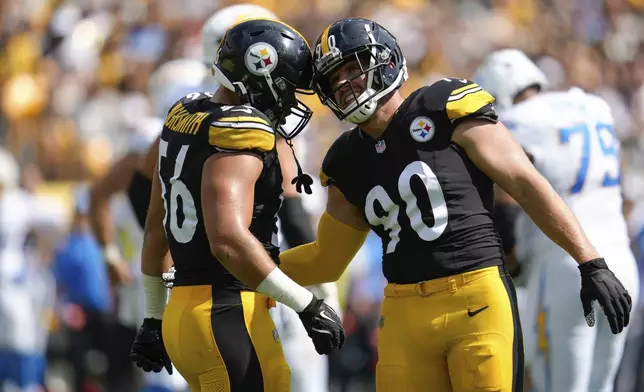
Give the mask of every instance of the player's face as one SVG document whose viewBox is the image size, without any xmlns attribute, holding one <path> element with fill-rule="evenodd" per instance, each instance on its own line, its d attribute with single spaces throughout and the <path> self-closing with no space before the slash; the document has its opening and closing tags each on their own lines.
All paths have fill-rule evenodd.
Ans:
<svg viewBox="0 0 644 392">
<path fill-rule="evenodd" d="M 330 75 L 330 83 L 331 87 L 334 91 L 334 99 L 341 108 L 345 108 L 348 106 L 364 92 L 366 88 L 366 76 L 363 72 L 359 59 L 355 59 L 345 63 Z"/>
</svg>

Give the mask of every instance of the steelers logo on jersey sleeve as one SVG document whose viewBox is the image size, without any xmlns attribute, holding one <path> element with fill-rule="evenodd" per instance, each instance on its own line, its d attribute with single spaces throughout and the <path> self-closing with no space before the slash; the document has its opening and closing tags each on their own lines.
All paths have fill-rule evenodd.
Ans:
<svg viewBox="0 0 644 392">
<path fill-rule="evenodd" d="M 410 133 L 413 139 L 419 142 L 426 142 L 430 141 L 433 137 L 435 133 L 435 126 L 432 120 L 426 117 L 421 116 L 414 119 L 410 126 Z"/>
<path fill-rule="evenodd" d="M 270 73 L 274 70 L 278 62 L 278 57 L 277 52 L 274 47 L 267 43 L 263 42 L 252 44 L 247 50 L 245 56 L 245 65 L 250 72 L 256 75 L 262 75 L 267 72 Z"/>
</svg>

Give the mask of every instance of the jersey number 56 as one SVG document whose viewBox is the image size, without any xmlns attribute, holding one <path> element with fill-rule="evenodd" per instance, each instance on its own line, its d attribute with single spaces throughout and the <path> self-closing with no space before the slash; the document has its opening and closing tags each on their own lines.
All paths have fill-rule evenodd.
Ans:
<svg viewBox="0 0 644 392">
<path fill-rule="evenodd" d="M 436 240 L 445 231 L 448 221 L 448 210 L 440 184 L 436 176 L 428 165 L 421 161 L 415 161 L 406 166 L 400 175 L 397 183 L 398 191 L 406 206 L 405 211 L 409 219 L 410 226 L 422 240 L 429 241 Z M 371 189 L 366 198 L 365 205 L 365 214 L 368 221 L 372 226 L 382 225 L 389 233 L 390 240 L 387 245 L 385 252 L 390 253 L 394 252 L 399 241 L 402 228 L 399 221 L 400 206 L 395 204 L 387 192 L 382 186 L 378 185 Z M 422 182 L 427 193 L 434 219 L 434 225 L 428 226 L 423 219 L 423 215 L 418 205 L 418 200 L 411 187 L 411 181 L 414 176 L 418 177 Z M 375 210 L 375 201 L 381 205 L 385 212 L 382 216 L 378 216 Z"/>
<path fill-rule="evenodd" d="M 176 241 L 180 243 L 186 243 L 192 240 L 195 234 L 198 221 L 194 198 L 185 184 L 179 178 L 181 174 L 188 150 L 189 145 L 182 145 L 174 162 L 174 168 L 173 175 L 169 180 L 167 187 L 160 173 L 163 158 L 168 159 L 168 142 L 160 139 L 159 150 L 159 176 L 162 189 L 162 196 L 166 212 L 163 221 L 164 227 L 168 228 L 167 220 L 170 220 L 169 224 L 170 232 Z M 169 196 L 166 188 L 169 187 Z M 180 214 L 182 218 L 180 223 Z"/>
</svg>

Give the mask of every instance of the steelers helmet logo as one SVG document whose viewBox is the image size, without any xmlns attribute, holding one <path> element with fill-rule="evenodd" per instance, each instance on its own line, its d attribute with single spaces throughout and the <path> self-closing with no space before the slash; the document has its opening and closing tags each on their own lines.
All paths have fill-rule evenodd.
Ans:
<svg viewBox="0 0 644 392">
<path fill-rule="evenodd" d="M 426 142 L 432 139 L 434 135 L 435 131 L 435 126 L 432 120 L 426 117 L 418 117 L 413 120 L 410 126 L 410 133 L 413 139 L 419 142 Z"/>
<path fill-rule="evenodd" d="M 274 70 L 278 62 L 278 57 L 277 52 L 274 47 L 267 43 L 259 42 L 250 46 L 246 52 L 245 57 L 245 63 L 248 70 L 255 75 L 262 75 L 267 72 L 270 73 Z"/>
</svg>

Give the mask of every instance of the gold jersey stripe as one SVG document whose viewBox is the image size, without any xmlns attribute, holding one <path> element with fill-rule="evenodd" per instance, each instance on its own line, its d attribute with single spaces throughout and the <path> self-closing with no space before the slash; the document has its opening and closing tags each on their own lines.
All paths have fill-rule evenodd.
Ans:
<svg viewBox="0 0 644 392">
<path fill-rule="evenodd" d="M 275 145 L 275 135 L 264 130 L 252 128 L 228 128 L 211 126 L 209 129 L 209 142 L 212 146 L 219 147 L 223 149 L 234 150 L 260 150 L 266 152 L 271 151 Z"/>
<path fill-rule="evenodd" d="M 446 107 L 448 118 L 453 121 L 476 112 L 483 107 L 493 102 L 494 98 L 486 91 L 481 89 L 475 92 L 468 94 L 457 100 L 447 102 Z"/>
<path fill-rule="evenodd" d="M 262 118 L 258 117 L 246 116 L 240 116 L 238 117 L 225 117 L 219 118 L 214 121 L 219 122 L 235 122 L 239 123 L 244 122 L 248 122 L 259 123 L 265 125 L 269 127 L 272 126 L 267 121 Z"/>
</svg>

